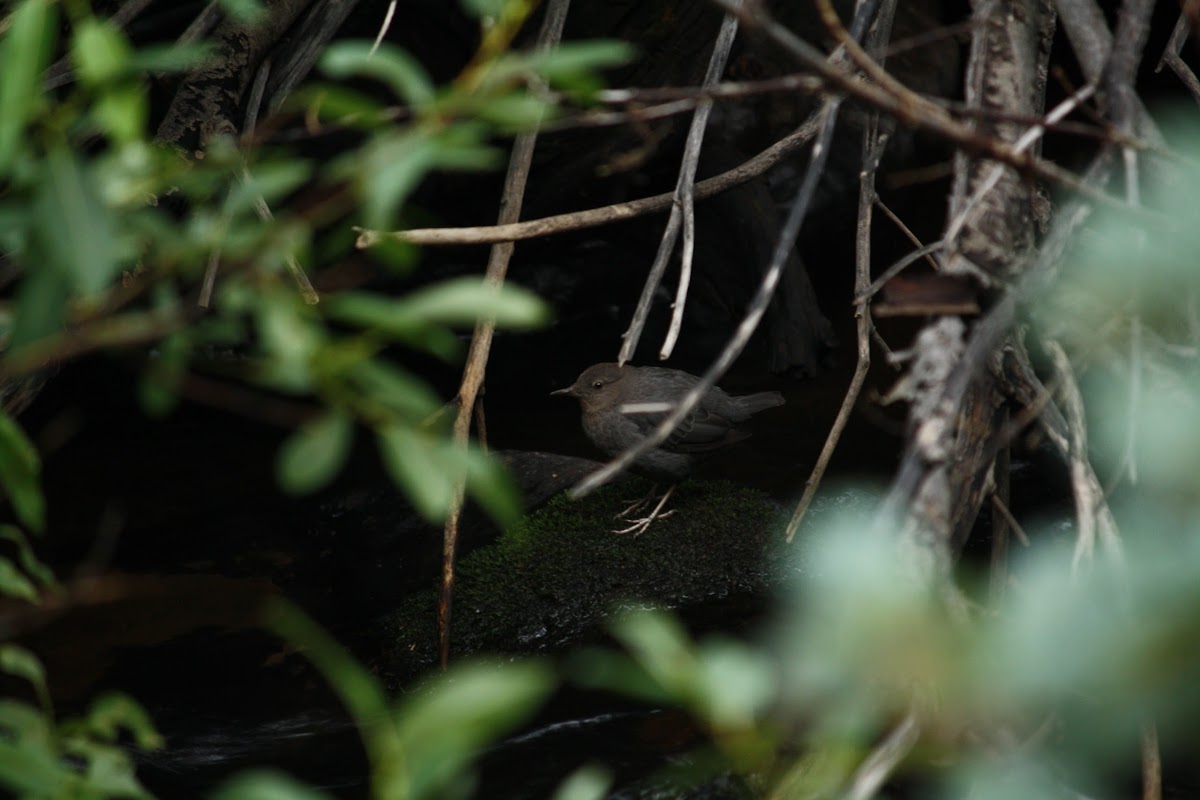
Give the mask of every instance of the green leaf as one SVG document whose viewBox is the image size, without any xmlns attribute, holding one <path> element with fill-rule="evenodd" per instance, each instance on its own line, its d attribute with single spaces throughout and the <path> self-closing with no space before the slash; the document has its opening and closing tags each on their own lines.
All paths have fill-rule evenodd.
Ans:
<svg viewBox="0 0 1200 800">
<path fill-rule="evenodd" d="M 102 741 L 115 742 L 119 734 L 123 730 L 131 734 L 138 747 L 144 750 L 157 749 L 163 747 L 163 740 L 143 707 L 129 696 L 116 692 L 110 692 L 101 696 L 94 701 L 86 717 L 86 723 L 90 732 Z"/>
<path fill-rule="evenodd" d="M 80 161 L 76 154 L 65 147 L 55 147 L 47 154 L 37 197 L 35 222 L 41 247 L 53 266 L 68 278 L 75 291 L 85 295 L 97 293 L 108 287 L 118 270 L 114 225 L 109 209 L 102 203 L 92 174 Z"/>
<path fill-rule="evenodd" d="M 536 129 L 538 125 L 550 118 L 555 108 L 552 103 L 533 94 L 514 92 L 489 99 L 475 107 L 475 111 L 478 117 L 506 131 L 518 132 Z"/>
<path fill-rule="evenodd" d="M 86 85 L 95 88 L 119 79 L 128 69 L 131 56 L 131 49 L 123 34 L 109 22 L 87 17 L 77 24 L 71 44 L 71 56 L 81 81 Z"/>
<path fill-rule="evenodd" d="M 57 582 L 51 570 L 44 564 L 38 560 L 27 538 L 22 530 L 14 525 L 0 524 L 0 540 L 10 541 L 16 546 L 18 554 L 18 561 L 23 571 L 43 586 L 55 586 Z"/>
<path fill-rule="evenodd" d="M 454 495 L 457 481 L 465 479 L 465 474 L 458 474 L 445 456 L 445 450 L 431 434 L 400 425 L 388 425 L 378 430 L 377 438 L 385 466 L 395 482 L 402 488 L 418 512 L 430 522 L 438 523 L 444 520 Z"/>
<path fill-rule="evenodd" d="M 17 292 L 17 303 L 11 343 L 11 348 L 14 352 L 22 347 L 59 331 L 63 326 L 66 305 L 70 292 L 68 280 L 64 275 L 40 259 L 43 248 L 38 244 L 26 251 L 25 256 L 30 268 L 22 280 Z"/>
<path fill-rule="evenodd" d="M 543 324 L 549 319 L 549 309 L 543 301 L 531 292 L 507 283 L 498 287 L 477 278 L 463 277 L 438 283 L 411 293 L 399 301 L 405 314 L 422 321 L 472 326 L 479 319 L 492 318 L 498 327 L 511 328 L 532 328 Z"/>
<path fill-rule="evenodd" d="M 32 686 L 40 704 L 45 711 L 49 712 L 52 708 L 43 667 L 39 659 L 30 651 L 16 644 L 0 644 L 0 672 L 28 681 Z"/>
<path fill-rule="evenodd" d="M 254 307 L 257 312 L 258 334 L 268 359 L 263 376 L 274 387 L 284 391 L 307 392 L 312 384 L 311 362 L 324 342 L 325 334 L 315 320 L 311 309 L 282 289 L 259 295 L 259 300 Z"/>
<path fill-rule="evenodd" d="M 460 4 L 463 10 L 468 14 L 477 18 L 497 18 L 502 14 L 507 4 L 508 0 L 460 0 Z"/>
<path fill-rule="evenodd" d="M 326 485 L 335 477 L 348 455 L 353 438 L 353 422 L 346 414 L 332 411 L 296 430 L 284 443 L 279 452 L 277 463 L 277 476 L 284 490 L 293 494 L 301 494 L 313 491 Z"/>
<path fill-rule="evenodd" d="M 527 65 L 552 82 L 564 79 L 572 79 L 582 74 L 627 63 L 635 56 L 635 49 L 628 43 L 621 40 L 595 40 L 561 43 L 557 48 L 525 55 Z"/>
<path fill-rule="evenodd" d="M 602 800 L 609 796 L 609 790 L 612 784 L 613 776 L 610 770 L 598 764 L 586 764 L 573 772 L 563 781 L 553 795 L 553 800 Z"/>
<path fill-rule="evenodd" d="M 502 528 L 509 528 L 519 520 L 523 511 L 520 491 L 501 462 L 473 447 L 465 451 L 452 447 L 451 451 L 456 457 L 464 459 L 467 473 L 467 491 Z"/>
<path fill-rule="evenodd" d="M 364 150 L 356 154 L 355 163 L 358 184 L 363 195 L 363 209 L 366 223 L 370 228 L 383 229 L 392 227 L 399 208 L 435 164 L 438 148 L 434 140 L 410 131 L 397 135 L 381 135 L 372 140 Z"/>
<path fill-rule="evenodd" d="M 405 426 L 391 424 L 378 429 L 379 443 L 386 467 L 398 485 L 402 487 L 419 513 L 432 522 L 439 522 L 445 519 L 459 481 L 464 482 L 464 489 L 503 527 L 509 527 L 520 518 L 522 511 L 519 491 L 501 463 L 474 448 L 462 448 L 447 439 Z"/>
<path fill-rule="evenodd" d="M 231 191 L 225 207 L 226 212 L 232 215 L 240 214 L 253 209 L 263 199 L 269 206 L 274 204 L 296 189 L 311 177 L 313 167 L 309 162 L 295 159 L 285 161 L 264 163 L 251 168 Z"/>
<path fill-rule="evenodd" d="M 223 10 L 236 20 L 248 24 L 254 24 L 265 18 L 267 10 L 260 0 L 219 0 Z"/>
<path fill-rule="evenodd" d="M 85 766 L 80 781 L 81 797 L 109 797 L 132 798 L 139 800 L 154 800 L 137 780 L 131 760 L 124 750 L 114 745 L 98 743 L 87 739 L 70 739 L 64 743 L 66 752 L 84 761 Z"/>
<path fill-rule="evenodd" d="M 363 327 L 432 354 L 444 360 L 456 359 L 462 352 L 462 344 L 449 330 L 406 315 L 400 301 L 375 294 L 347 291 L 330 298 L 323 306 L 325 311 L 331 318 Z"/>
<path fill-rule="evenodd" d="M 372 54 L 372 43 L 363 41 L 344 41 L 333 43 L 326 48 L 321 58 L 321 69 L 335 79 L 345 78 L 356 74 L 377 79 L 385 83 L 407 104 L 420 108 L 432 103 L 435 93 L 433 82 L 421 64 L 404 51 L 389 44 L 383 44 Z"/>
<path fill-rule="evenodd" d="M 40 461 L 36 450 L 23 431 L 7 414 L 0 412 L 0 478 L 18 519 L 27 527 L 39 533 L 45 528 L 45 504 L 39 483 Z"/>
<path fill-rule="evenodd" d="M 152 45 L 139 46 L 130 57 L 129 66 L 132 71 L 165 74 L 188 71 L 201 66 L 215 57 L 215 50 L 212 44 L 207 42 L 199 42 L 190 44 Z"/>
<path fill-rule="evenodd" d="M 358 387 L 376 401 L 392 409 L 413 422 L 419 422 L 436 412 L 440 404 L 439 398 L 424 382 L 404 371 L 382 360 L 375 358 L 355 363 L 349 372 L 349 377 Z"/>
<path fill-rule="evenodd" d="M 140 142 L 144 135 L 148 111 L 146 95 L 143 88 L 133 83 L 107 88 L 96 101 L 94 112 L 97 123 L 118 143 L 129 144 Z"/>
<path fill-rule="evenodd" d="M 675 693 L 676 697 L 686 701 L 694 698 L 699 680 L 699 663 L 692 643 L 676 618 L 665 612 L 654 610 L 643 610 L 619 616 L 611 625 L 613 635 L 626 647 L 637 662 L 661 685 Z"/>
<path fill-rule="evenodd" d="M 0 555 L 0 594 L 24 600 L 33 603 L 38 603 L 40 599 L 37 587 L 16 566 L 12 561 Z"/>
<path fill-rule="evenodd" d="M 41 76 L 47 64 L 57 28 L 57 4 L 46 0 L 24 0 L 12 14 L 8 31 L 0 37 L 0 149 L 0 176 L 7 174 L 17 154 L 25 127 L 32 117 L 41 91 Z"/>
<path fill-rule="evenodd" d="M 416 690 L 412 699 L 399 709 L 398 717 L 404 748 L 411 771 L 411 797 L 434 796 L 440 788 L 460 775 L 481 746 L 514 727 L 533 714 L 555 686 L 553 671 L 539 662 L 526 661 L 512 664 L 465 663 Z"/>
<path fill-rule="evenodd" d="M 221 786 L 212 797 L 216 800 L 327 800 L 329 795 L 310 788 L 286 774 L 266 769 L 254 769 L 239 774 Z"/>
</svg>

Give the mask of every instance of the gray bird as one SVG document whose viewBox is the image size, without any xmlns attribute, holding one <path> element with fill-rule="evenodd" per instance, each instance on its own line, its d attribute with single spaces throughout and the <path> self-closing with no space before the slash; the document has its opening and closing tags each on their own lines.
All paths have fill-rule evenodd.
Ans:
<svg viewBox="0 0 1200 800">
<path fill-rule="evenodd" d="M 696 376 L 670 368 L 619 366 L 615 363 L 600 363 L 587 368 L 571 386 L 550 394 L 574 396 L 580 401 L 584 431 L 595 446 L 611 458 L 648 437 L 682 398 L 700 380 Z M 779 392 L 764 392 L 741 396 L 732 396 L 714 386 L 705 393 L 698 404 L 661 445 L 648 451 L 634 461 L 633 470 L 655 481 L 672 484 L 649 516 L 636 520 L 632 526 L 617 532 L 641 534 L 654 519 L 670 515 L 660 513 L 676 484 L 687 476 L 700 455 L 746 438 L 751 434 L 741 426 L 755 413 L 784 404 L 784 398 Z M 648 498 L 624 511 L 622 517 L 630 514 L 647 504 Z M 658 404 L 661 408 L 638 412 L 636 405 Z"/>
</svg>

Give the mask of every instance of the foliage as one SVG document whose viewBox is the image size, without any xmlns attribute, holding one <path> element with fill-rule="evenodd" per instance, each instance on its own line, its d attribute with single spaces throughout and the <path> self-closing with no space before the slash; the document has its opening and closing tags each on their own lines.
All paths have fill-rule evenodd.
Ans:
<svg viewBox="0 0 1200 800">
<path fill-rule="evenodd" d="M 483 44 L 468 73 L 450 87 L 435 87 L 417 63 L 394 47 L 343 41 L 330 46 L 320 62 L 325 77 L 337 81 L 353 76 L 381 82 L 407 109 L 408 122 L 396 126 L 384 111 L 385 103 L 332 84 L 307 88 L 298 98 L 316 118 L 360 130 L 361 144 L 328 163 L 317 164 L 286 149 L 219 138 L 203 143 L 203 158 L 189 159 L 156 141 L 148 130 L 150 76 L 185 72 L 210 58 L 205 47 L 136 47 L 114 21 L 94 16 L 87 3 L 16 0 L 0 16 L 0 256 L 19 279 L 14 296 L 0 303 L 1 380 L 14 383 L 82 353 L 153 347 L 144 364 L 140 395 L 148 413 L 169 413 L 192 370 L 204 369 L 212 353 L 237 353 L 219 364 L 222 374 L 260 390 L 313 400 L 311 419 L 297 427 L 279 450 L 278 480 L 291 493 L 311 492 L 329 483 L 342 467 L 360 428 L 373 435 L 389 473 L 426 519 L 443 520 L 460 484 L 504 526 L 518 518 L 520 501 L 502 466 L 477 448 L 452 446 L 439 413 L 442 401 L 418 378 L 387 356 L 397 346 L 451 362 L 464 354 L 459 333 L 486 318 L 511 330 L 539 326 L 549 317 L 545 304 L 525 290 L 464 277 L 393 298 L 365 291 L 318 296 L 300 265 L 322 266 L 346 254 L 314 232 L 323 224 L 347 233 L 354 222 L 392 228 L 409 195 L 432 170 L 480 170 L 501 164 L 494 136 L 528 130 L 555 112 L 550 101 L 530 88 L 547 82 L 579 96 L 599 86 L 594 70 L 628 57 L 625 45 L 594 43 L 565 47 L 561 56 L 520 54 L 508 46 L 534 6 L 519 1 L 480 6 Z M 532 665 L 458 671 L 454 692 L 426 692 L 397 721 L 377 685 L 310 627 L 284 614 L 284 629 L 310 649 L 363 721 L 367 745 L 375 760 L 378 797 L 423 797 L 446 785 L 481 741 L 510 724 L 549 686 L 545 669 Z M 56 720 L 37 657 L 12 645 L 3 646 L 0 668 L 31 683 L 38 705 L 5 700 L 0 716 L 0 784 L 26 797 L 144 797 L 119 737 L 128 733 L 139 748 L 158 744 L 152 726 L 132 699 L 106 695 L 81 720 Z M 0 592 L 35 604 L 56 585 L 26 539 L 46 527 L 38 452 L 15 419 L 0 411 L 0 484 L 19 526 L 0 527 L 14 558 L 0 557 Z M 313 797 L 279 776 L 256 772 L 226 787 L 224 797 Z M 316 220 L 290 203 L 302 187 L 317 187 L 333 198 L 347 182 L 357 195 Z M 258 0 L 222 0 L 222 11 L 248 24 L 267 12 Z M 62 57 L 76 79 L 61 91 L 44 89 L 46 69 Z M 413 254 L 382 248 L 385 269 L 411 270 Z"/>
</svg>

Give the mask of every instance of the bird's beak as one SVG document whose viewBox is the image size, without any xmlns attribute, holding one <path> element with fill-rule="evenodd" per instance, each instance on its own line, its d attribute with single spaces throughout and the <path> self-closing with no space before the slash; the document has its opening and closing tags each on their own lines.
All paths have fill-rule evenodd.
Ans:
<svg viewBox="0 0 1200 800">
<path fill-rule="evenodd" d="M 573 387 L 568 387 L 553 391 L 549 394 L 552 396 L 559 395 L 569 395 L 573 394 Z"/>
</svg>

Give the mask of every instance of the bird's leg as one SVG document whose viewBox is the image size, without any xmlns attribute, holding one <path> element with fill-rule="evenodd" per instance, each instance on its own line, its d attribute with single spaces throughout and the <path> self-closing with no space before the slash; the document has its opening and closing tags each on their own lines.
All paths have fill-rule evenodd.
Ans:
<svg viewBox="0 0 1200 800">
<path fill-rule="evenodd" d="M 677 509 L 672 509 L 664 513 L 660 513 L 676 487 L 672 484 L 662 496 L 650 514 L 646 517 L 634 520 L 632 525 L 624 529 L 612 531 L 617 534 L 632 533 L 635 538 L 646 530 L 657 519 L 663 519 L 674 514 Z M 643 500 L 642 505 L 647 501 Z"/>
<path fill-rule="evenodd" d="M 647 494 L 640 498 L 632 501 L 624 510 L 615 515 L 619 519 L 624 519 L 648 506 L 650 502 L 657 498 L 658 494 L 658 484 L 653 484 Z"/>
</svg>

